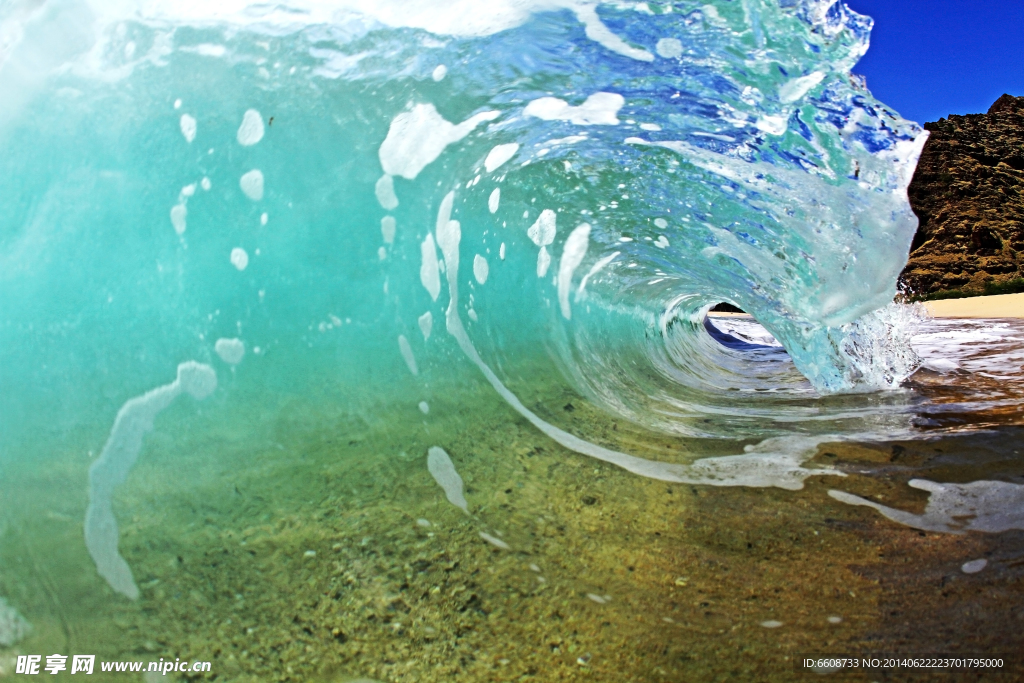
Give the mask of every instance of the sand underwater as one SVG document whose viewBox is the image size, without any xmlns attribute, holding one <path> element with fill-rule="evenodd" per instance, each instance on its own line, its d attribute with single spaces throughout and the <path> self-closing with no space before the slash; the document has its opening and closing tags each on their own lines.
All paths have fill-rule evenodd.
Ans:
<svg viewBox="0 0 1024 683">
<path fill-rule="evenodd" d="M 384 682 L 925 680 L 1014 681 L 1024 677 L 1024 321 L 997 302 L 973 320 L 890 302 L 917 223 L 905 194 L 925 133 L 878 102 L 849 71 L 866 49 L 871 21 L 827 0 L 598 5 L 572 2 L 474 5 L 319 3 L 311 0 L 284 5 L 49 2 L 11 5 L 0 14 L 0 88 L 8 103 L 0 114 L 0 638 L 0 679 L 16 679 L 19 656 L 95 654 L 98 661 L 210 661 L 208 673 L 94 673 L 95 680 Z M 807 670 L 805 658 L 888 655 L 999 658 L 996 668 Z M 732 302 L 753 316 L 707 315 L 717 302 Z"/>
<path fill-rule="evenodd" d="M 959 535 L 918 531 L 828 497 L 834 486 L 918 514 L 928 497 L 906 485 L 914 477 L 941 481 L 1020 480 L 1021 430 L 1018 419 L 978 432 L 916 441 L 821 444 L 808 466 L 830 466 L 848 475 L 811 477 L 801 491 L 682 485 L 646 479 L 560 448 L 515 415 L 489 388 L 470 374 L 455 399 L 434 398 L 429 415 L 400 423 L 307 397 L 331 394 L 326 388 L 274 399 L 249 394 L 244 406 L 174 407 L 147 437 L 144 457 L 118 501 L 122 547 L 143 594 L 132 603 L 104 588 L 81 541 L 87 454 L 55 453 L 47 470 L 9 470 L 4 480 L 3 590 L 32 620 L 34 630 L 2 660 L 8 676 L 17 652 L 89 652 L 108 659 L 152 660 L 167 655 L 213 661 L 213 680 L 407 681 L 606 680 L 796 680 L 821 676 L 796 670 L 794 660 L 810 653 L 1006 654 L 1008 668 L 1001 672 L 831 674 L 846 680 L 1016 680 L 1020 674 L 1020 593 L 1024 537 L 1019 530 Z M 554 381 L 542 390 L 534 407 L 615 447 L 637 447 L 637 430 L 596 410 Z M 448 502 L 425 466 L 425 451 L 443 442 L 465 483 L 470 516 Z M 654 445 L 646 438 L 646 449 L 671 462 L 684 450 L 712 457 L 724 449 L 717 441 L 666 439 Z M 983 557 L 985 571 L 967 575 L 960 566 Z M 420 414 L 412 400 L 389 406 L 389 411 Z M 225 411 L 247 416 L 226 426 Z"/>
</svg>

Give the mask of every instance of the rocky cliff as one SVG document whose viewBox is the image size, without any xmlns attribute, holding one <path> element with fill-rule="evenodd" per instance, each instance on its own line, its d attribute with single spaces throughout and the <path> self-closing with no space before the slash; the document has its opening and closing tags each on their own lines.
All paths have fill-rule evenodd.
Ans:
<svg viewBox="0 0 1024 683">
<path fill-rule="evenodd" d="M 925 125 L 930 134 L 908 192 L 911 205 L 921 221 L 911 249 L 910 258 L 901 278 L 910 295 L 924 298 L 1024 291 L 1024 121 L 1024 98 L 1003 94 L 984 115 L 953 115 Z"/>
</svg>

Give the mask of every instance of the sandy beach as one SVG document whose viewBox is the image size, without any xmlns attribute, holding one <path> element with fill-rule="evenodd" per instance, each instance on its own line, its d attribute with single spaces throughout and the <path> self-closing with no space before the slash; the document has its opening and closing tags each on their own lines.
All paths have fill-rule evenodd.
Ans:
<svg viewBox="0 0 1024 683">
<path fill-rule="evenodd" d="M 1024 293 L 975 297 L 924 302 L 930 316 L 944 318 L 1024 318 Z"/>
<path fill-rule="evenodd" d="M 941 318 L 972 318 L 976 319 L 1001 318 L 1024 318 L 1024 293 L 1002 295 L 982 296 L 957 299 L 952 299 L 923 302 L 930 316 Z M 714 317 L 748 316 L 744 313 L 717 311 L 713 311 L 708 314 Z"/>
</svg>

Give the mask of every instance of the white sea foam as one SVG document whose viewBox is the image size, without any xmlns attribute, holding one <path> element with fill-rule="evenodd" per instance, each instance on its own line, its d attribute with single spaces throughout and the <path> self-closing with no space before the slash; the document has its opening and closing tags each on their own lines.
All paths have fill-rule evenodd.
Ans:
<svg viewBox="0 0 1024 683">
<path fill-rule="evenodd" d="M 497 111 L 480 112 L 458 125 L 450 123 L 439 114 L 433 104 L 416 104 L 411 110 L 398 114 L 392 121 L 387 135 L 379 150 L 380 163 L 385 173 L 392 176 L 398 175 L 410 180 L 415 178 L 426 166 L 438 158 L 447 146 L 462 139 L 481 123 L 495 119 L 500 115 Z"/>
<path fill-rule="evenodd" d="M 427 465 L 430 473 L 434 479 L 443 490 L 449 502 L 468 513 L 468 504 L 463 493 L 463 481 L 446 451 L 437 446 L 428 449 Z"/>
<path fill-rule="evenodd" d="M 559 265 L 557 290 L 559 303 L 562 315 L 566 319 L 571 319 L 571 309 L 569 299 L 573 275 L 585 256 L 589 243 L 589 237 L 591 226 L 584 222 L 573 230 L 565 243 Z"/>
<path fill-rule="evenodd" d="M 133 600 L 140 596 L 127 562 L 118 552 L 119 532 L 112 508 L 112 497 L 114 489 L 125 481 L 140 452 L 145 434 L 152 430 L 155 417 L 183 391 L 201 401 L 217 388 L 216 372 L 210 366 L 191 361 L 179 364 L 175 381 L 127 401 L 118 413 L 107 441 L 100 455 L 89 468 L 89 500 L 84 523 L 86 546 L 100 574 L 115 591 Z"/>
<path fill-rule="evenodd" d="M 439 82 L 444 79 L 447 73 L 447 68 L 444 64 L 440 64 L 433 70 L 432 74 L 432 78 L 435 82 Z"/>
<path fill-rule="evenodd" d="M 631 46 L 608 29 L 599 18 L 592 0 L 490 0 L 484 5 L 475 0 L 455 0 L 442 6 L 431 0 L 381 0 L 372 4 L 361 0 L 285 0 L 254 10 L 250 0 L 219 0 L 215 4 L 202 0 L 150 0 L 132 5 L 134 19 L 159 25 L 174 24 L 203 25 L 224 24 L 274 36 L 300 31 L 303 27 L 331 25 L 347 14 L 356 13 L 372 23 L 377 22 L 389 27 L 422 29 L 438 35 L 477 37 L 492 35 L 523 25 L 534 12 L 571 9 L 584 26 L 586 36 L 609 50 L 640 61 L 651 61 L 654 57 L 645 50 Z M 102 36 L 124 16 L 123 3 L 112 3 L 106 0 L 85 0 L 97 25 L 95 31 Z M 193 49 L 200 53 L 216 56 L 224 54 L 222 45 L 202 44 Z"/>
<path fill-rule="evenodd" d="M 474 257 L 473 267 L 474 277 L 478 283 L 482 285 L 486 283 L 489 273 L 489 267 L 486 258 L 477 253 Z"/>
<path fill-rule="evenodd" d="M 459 222 L 450 218 L 454 201 L 454 191 L 446 194 L 439 207 L 435 228 L 435 234 L 444 259 L 448 274 L 449 289 L 452 285 L 451 271 L 458 272 L 459 264 L 459 252 L 458 248 L 461 237 L 461 227 Z"/>
<path fill-rule="evenodd" d="M 251 146 L 257 144 L 264 137 L 264 124 L 260 113 L 254 109 L 249 109 L 244 113 L 242 121 L 236 135 L 237 142 L 243 146 Z"/>
<path fill-rule="evenodd" d="M 929 501 L 922 515 L 893 508 L 840 490 L 830 490 L 829 495 L 835 499 L 848 504 L 871 507 L 892 521 L 926 531 L 960 534 L 970 531 L 997 533 L 1013 529 L 1024 530 L 1024 486 L 1006 482 L 981 480 L 965 484 L 948 483 L 944 484 L 921 479 L 914 479 L 909 482 L 910 487 L 930 492 Z"/>
<path fill-rule="evenodd" d="M 518 143 L 499 144 L 492 148 L 485 159 L 484 165 L 485 169 L 488 173 L 492 172 L 506 163 L 515 155 L 520 146 Z"/>
<path fill-rule="evenodd" d="M 566 144 L 574 144 L 588 139 L 587 135 L 573 135 L 565 137 L 549 140 L 545 143 L 549 146 L 553 146 Z M 568 170 L 567 166 L 566 170 Z"/>
<path fill-rule="evenodd" d="M 391 175 L 385 174 L 375 183 L 375 195 L 382 208 L 389 211 L 394 209 L 400 204 L 394 189 L 393 179 Z"/>
<path fill-rule="evenodd" d="M 616 125 L 620 122 L 617 117 L 617 113 L 625 101 L 622 95 L 615 93 L 599 92 L 591 95 L 579 106 L 571 106 L 566 101 L 552 97 L 546 97 L 531 101 L 524 110 L 524 115 L 531 116 L 545 120 L 561 120 L 568 121 L 577 125 Z"/>
<path fill-rule="evenodd" d="M 423 286 L 428 292 L 433 300 L 436 301 L 440 293 L 440 278 L 436 247 L 433 235 L 429 232 L 421 244 L 421 256 L 420 279 Z"/>
<path fill-rule="evenodd" d="M 577 300 L 584 295 L 586 286 L 591 278 L 599 272 L 621 254 L 617 251 L 600 259 L 594 264 L 581 281 L 576 296 Z"/>
<path fill-rule="evenodd" d="M 227 54 L 227 47 L 221 44 L 206 43 L 202 43 L 194 46 L 184 46 L 178 49 L 183 51 L 198 54 L 202 56 L 218 58 L 222 57 Z"/>
<path fill-rule="evenodd" d="M 244 356 L 245 350 L 245 346 L 242 340 L 235 338 L 221 338 L 216 341 L 214 348 L 218 356 L 225 362 L 232 365 L 240 363 Z"/>
<path fill-rule="evenodd" d="M 536 274 L 539 279 L 545 277 L 550 266 L 551 260 L 550 254 L 546 247 L 542 246 L 538 254 Z"/>
<path fill-rule="evenodd" d="M 587 37 L 611 51 L 636 60 L 649 62 L 654 60 L 654 56 L 646 50 L 632 46 L 627 43 L 614 33 L 601 21 L 596 9 L 596 3 L 580 3 L 574 7 L 577 18 L 585 25 L 585 33 Z"/>
<path fill-rule="evenodd" d="M 396 221 L 394 217 L 390 216 L 386 216 L 381 219 L 381 231 L 383 240 L 385 244 L 391 244 L 394 242 L 396 231 Z"/>
<path fill-rule="evenodd" d="M 245 270 L 249 262 L 249 258 L 247 253 L 243 248 L 237 247 L 232 249 L 230 256 L 230 261 L 233 266 L 240 271 Z"/>
<path fill-rule="evenodd" d="M 1003 379 L 1024 378 L 1024 329 L 1018 324 L 1003 320 L 967 320 L 931 319 L 919 326 L 910 343 L 920 357 L 922 367 L 944 374 L 960 370 L 972 373 L 983 373 Z"/>
<path fill-rule="evenodd" d="M 196 136 L 197 128 L 197 123 L 195 118 L 187 114 L 183 114 L 180 118 L 179 123 L 181 132 L 188 143 L 193 142 Z"/>
<path fill-rule="evenodd" d="M 414 375 L 418 375 L 418 369 L 415 357 L 410 344 L 404 335 L 399 335 L 398 340 L 399 348 L 402 356 L 410 372 Z"/>
<path fill-rule="evenodd" d="M 557 215 L 553 210 L 545 209 L 541 213 L 536 221 L 527 229 L 527 235 L 536 246 L 543 247 L 552 244 L 556 234 L 556 229 Z"/>
<path fill-rule="evenodd" d="M 659 56 L 668 59 L 676 59 L 682 56 L 683 50 L 682 42 L 678 39 L 674 38 L 661 38 L 656 45 L 656 51 Z"/>
<path fill-rule="evenodd" d="M 759 115 L 755 123 L 755 127 L 762 131 L 774 136 L 779 136 L 786 132 L 788 125 L 786 117 L 763 114 Z"/>
<path fill-rule="evenodd" d="M 427 311 L 418 318 L 418 324 L 422 334 L 423 334 L 424 340 L 428 340 L 431 334 L 433 323 L 433 317 L 431 312 Z"/>
<path fill-rule="evenodd" d="M 488 208 L 490 213 L 492 214 L 496 213 L 499 207 L 500 199 L 500 188 L 495 188 L 491 193 L 488 200 Z"/>
<path fill-rule="evenodd" d="M 173 206 L 170 212 L 170 216 L 173 228 L 178 235 L 182 235 L 186 230 L 187 225 L 186 221 L 187 217 L 187 209 L 185 204 L 181 203 Z"/>
<path fill-rule="evenodd" d="M 262 173 L 259 169 L 254 169 L 242 175 L 239 182 L 240 187 L 244 194 L 252 200 L 257 201 L 262 200 L 264 193 L 264 178 Z"/>
</svg>

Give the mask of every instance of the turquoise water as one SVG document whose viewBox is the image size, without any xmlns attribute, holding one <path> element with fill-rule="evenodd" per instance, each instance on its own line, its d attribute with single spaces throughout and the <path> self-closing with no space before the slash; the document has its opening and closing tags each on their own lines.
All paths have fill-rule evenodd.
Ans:
<svg viewBox="0 0 1024 683">
<path fill-rule="evenodd" d="M 26 649 L 89 647 L 109 656 L 212 658 L 222 680 L 356 676 L 428 681 L 433 668 L 405 674 L 393 662 L 426 655 L 353 646 L 380 637 L 328 616 L 328 643 L 288 651 L 289 635 L 253 636 L 348 571 L 350 585 L 378 585 L 341 612 L 385 610 L 409 587 L 384 586 L 409 559 L 402 543 L 429 545 L 441 517 L 452 536 L 446 562 L 484 562 L 490 552 L 514 553 L 532 592 L 539 576 L 571 593 L 571 576 L 591 582 L 581 595 L 593 605 L 615 604 L 598 571 L 522 569 L 590 548 L 600 568 L 616 564 L 627 529 L 588 523 L 545 550 L 523 551 L 535 525 L 618 500 L 618 517 L 651 517 L 656 487 L 802 490 L 810 476 L 841 483 L 847 469 L 822 454 L 833 444 L 921 440 L 926 432 L 1018 423 L 1017 328 L 963 329 L 964 345 L 991 343 L 1008 357 L 1007 384 L 993 394 L 970 366 L 916 308 L 891 304 L 917 223 L 905 196 L 926 133 L 876 100 L 851 70 L 868 45 L 871 20 L 826 0 L 598 5 L 583 3 L 285 3 L 95 3 L 71 1 L 6 4 L 0 12 L 0 458 L 7 506 L 0 592 L 22 616 L 6 620 Z M 478 601 L 443 603 L 416 625 L 424 644 L 456 644 L 465 606 L 498 598 L 462 584 Z M 669 663 L 639 660 L 605 665 L 603 676 L 642 676 Z M 514 635 L 497 630 L 476 644 L 531 638 L 547 617 L 531 613 Z M 227 622 L 242 619 L 252 642 L 227 658 Z M 705 318 L 719 301 L 737 305 L 757 319 Z M 592 670 L 575 644 L 561 676 Z M 492 680 L 466 663 L 446 680 Z M 239 547 L 261 538 L 258 570 Z M 302 568 L 337 554 L 318 579 Z M 648 585 L 634 610 L 661 604 Z M 441 580 L 422 569 L 425 601 Z M 922 528 L 943 532 L 943 507 Z M 658 624 L 637 636 L 657 649 Z M 388 617 L 388 638 L 412 628 Z M 734 509 L 724 497 L 708 509 Z"/>
<path fill-rule="evenodd" d="M 708 306 L 726 300 L 752 312 L 785 347 L 809 388 L 791 370 L 757 387 L 827 394 L 892 387 L 914 369 L 914 358 L 879 308 L 890 301 L 916 225 L 904 192 L 925 134 L 876 102 L 848 71 L 867 46 L 869 21 L 836 4 L 736 3 L 604 9 L 596 16 L 583 6 L 513 14 L 495 9 L 399 17 L 354 9 L 167 6 L 117 10 L 58 4 L 9 10 L 3 86 L 11 94 L 4 114 L 4 380 L 19 390 L 3 392 L 4 433 L 18 441 L 106 416 L 128 398 L 173 380 L 175 365 L 191 359 L 267 387 L 326 371 L 309 363 L 310 350 L 336 354 L 329 373 L 389 390 L 404 373 L 401 352 L 429 374 L 478 358 L 505 383 L 534 355 L 551 356 L 572 385 L 613 413 L 669 412 L 658 429 L 717 435 L 771 431 L 758 414 L 761 400 L 737 401 L 721 391 L 750 369 L 710 343 L 699 322 Z M 680 426 L 724 405 L 730 418 L 717 429 Z M 214 350 L 217 340 L 240 345 L 242 364 L 223 363 Z"/>
</svg>

